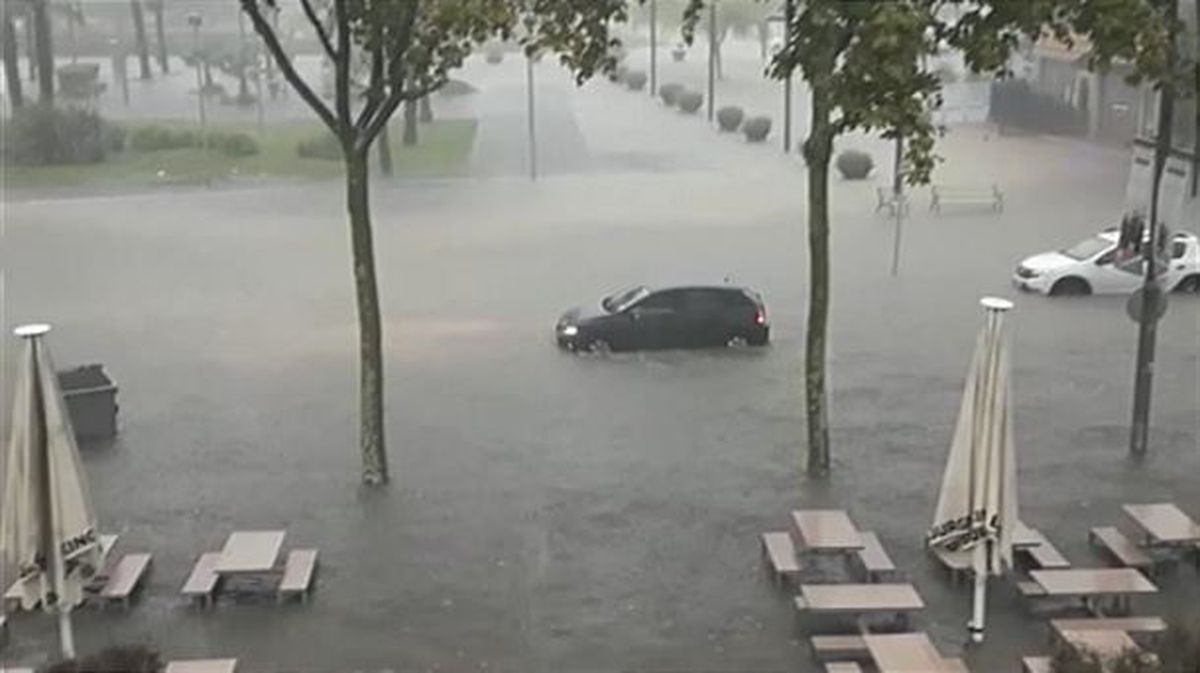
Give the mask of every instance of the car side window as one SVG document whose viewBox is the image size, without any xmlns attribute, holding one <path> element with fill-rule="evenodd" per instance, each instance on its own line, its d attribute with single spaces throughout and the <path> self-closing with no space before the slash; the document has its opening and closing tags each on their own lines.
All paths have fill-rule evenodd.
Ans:
<svg viewBox="0 0 1200 673">
<path fill-rule="evenodd" d="M 1096 259 L 1095 264 L 1098 265 L 1111 265 L 1115 259 L 1116 253 L 1116 248 L 1103 254 Z"/>
<path fill-rule="evenodd" d="M 635 310 L 656 312 L 663 311 L 678 311 L 682 306 L 682 298 L 679 292 L 671 291 L 655 293 L 647 297 L 633 307 Z"/>
<path fill-rule="evenodd" d="M 688 291 L 686 297 L 686 306 L 689 311 L 710 313 L 722 310 L 724 306 L 722 293 L 716 291 L 699 289 Z"/>
<path fill-rule="evenodd" d="M 1187 249 L 1187 245 L 1185 241 L 1175 241 L 1172 245 L 1171 259 L 1179 259 L 1184 257 Z"/>
</svg>

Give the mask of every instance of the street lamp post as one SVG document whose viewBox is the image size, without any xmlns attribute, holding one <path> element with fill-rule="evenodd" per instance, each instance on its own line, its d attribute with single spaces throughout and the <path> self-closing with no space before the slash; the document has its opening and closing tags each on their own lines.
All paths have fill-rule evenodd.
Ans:
<svg viewBox="0 0 1200 673">
<path fill-rule="evenodd" d="M 783 137 L 783 149 L 785 153 L 790 152 L 792 144 L 792 79 L 790 70 L 784 80 Z M 795 0 L 785 0 L 784 13 L 784 39 L 785 49 L 790 43 L 792 26 L 795 12 Z"/>
<path fill-rule="evenodd" d="M 709 122 L 713 122 L 714 112 L 715 84 L 715 70 L 717 54 L 716 32 L 716 0 L 712 0 L 709 6 L 709 16 L 708 37 L 709 41 L 708 58 L 708 75 L 707 82 L 708 86 L 707 99 L 707 117 Z"/>
<path fill-rule="evenodd" d="M 891 276 L 897 276 L 899 267 L 903 216 L 906 206 L 903 195 L 903 136 L 897 131 L 895 142 L 894 175 L 893 182 L 893 207 L 895 215 L 895 227 Z"/>
<path fill-rule="evenodd" d="M 537 156 L 534 79 L 534 53 L 526 49 L 526 58 L 527 102 L 529 168 L 531 181 L 537 181 Z M 527 15 L 525 19 L 525 25 L 528 35 L 532 36 L 536 22 L 532 15 Z"/>
<path fill-rule="evenodd" d="M 207 125 L 205 105 L 205 97 L 202 67 L 202 60 L 200 44 L 200 32 L 203 20 L 202 15 L 197 12 L 187 14 L 187 21 L 193 32 L 193 53 L 195 61 L 196 71 L 198 113 L 200 126 L 202 146 L 207 146 L 207 136 L 206 129 Z"/>
<path fill-rule="evenodd" d="M 650 55 L 649 92 L 652 97 L 656 96 L 657 84 L 657 0 L 650 0 Z"/>
</svg>

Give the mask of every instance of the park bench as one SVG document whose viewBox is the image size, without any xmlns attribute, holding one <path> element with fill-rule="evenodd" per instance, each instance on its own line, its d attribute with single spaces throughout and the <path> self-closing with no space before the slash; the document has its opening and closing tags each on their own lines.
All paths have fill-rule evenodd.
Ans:
<svg viewBox="0 0 1200 673">
<path fill-rule="evenodd" d="M 1133 617 L 1109 617 L 1091 618 L 1053 619 L 1050 623 L 1052 631 L 1061 634 L 1068 631 L 1122 631 L 1132 634 L 1162 634 L 1168 629 L 1167 623 L 1161 617 L 1153 616 L 1135 616 Z"/>
<path fill-rule="evenodd" d="M 825 662 L 853 660 L 858 661 L 871 661 L 871 655 L 864 639 L 857 635 L 819 635 L 810 638 L 814 657 L 819 661 Z"/>
<path fill-rule="evenodd" d="M 278 589 L 278 597 L 280 602 L 293 595 L 299 595 L 302 602 L 306 600 L 312 584 L 316 569 L 318 551 L 314 549 L 295 549 L 288 553 L 282 577 Z"/>
<path fill-rule="evenodd" d="M 933 185 L 931 189 L 930 211 L 942 212 L 943 206 L 948 205 L 975 206 L 985 206 L 997 212 L 1002 212 L 1004 203 L 1003 194 L 997 185 L 992 185 L 988 187 L 968 186 Z"/>
<path fill-rule="evenodd" d="M 211 606 L 213 602 L 215 592 L 220 579 L 215 570 L 217 564 L 221 558 L 221 552 L 208 552 L 201 554 L 181 590 L 182 595 L 200 603 L 202 607 Z"/>
<path fill-rule="evenodd" d="M 884 577 L 895 572 L 896 568 L 877 536 L 874 532 L 862 531 L 861 535 L 864 547 L 857 552 L 857 556 L 865 571 L 867 580 L 871 582 L 878 581 Z"/>
<path fill-rule="evenodd" d="M 762 534 L 762 540 L 764 555 L 771 569 L 776 582 L 781 583 L 797 578 L 801 570 L 792 538 L 788 532 L 767 532 Z"/>
<path fill-rule="evenodd" d="M 1043 569 L 1063 569 L 1072 567 L 1070 562 L 1044 536 L 1040 536 L 1040 544 L 1031 547 L 1023 548 L 1022 551 L 1029 556 L 1036 566 Z"/>
<path fill-rule="evenodd" d="M 119 602 L 124 608 L 128 608 L 133 594 L 139 587 L 152 561 L 151 555 L 145 553 L 125 554 L 117 565 L 112 568 L 108 581 L 98 596 L 105 602 Z"/>
<path fill-rule="evenodd" d="M 825 664 L 824 669 L 826 673 L 863 673 L 863 669 L 858 663 L 850 661 L 839 661 L 837 662 L 829 662 Z"/>
<path fill-rule="evenodd" d="M 1023 673 L 1052 673 L 1052 658 L 1044 656 L 1027 656 L 1022 659 L 1022 665 Z"/>
<path fill-rule="evenodd" d="M 1152 572 L 1154 567 L 1154 561 L 1149 555 L 1130 540 L 1114 526 L 1092 527 L 1089 536 L 1090 543 L 1095 546 L 1101 546 L 1114 556 L 1123 566 L 1146 569 Z"/>
</svg>

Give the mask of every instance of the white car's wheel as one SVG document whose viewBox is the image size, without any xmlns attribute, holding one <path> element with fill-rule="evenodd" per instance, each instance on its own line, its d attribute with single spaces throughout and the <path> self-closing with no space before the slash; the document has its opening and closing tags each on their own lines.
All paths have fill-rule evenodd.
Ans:
<svg viewBox="0 0 1200 673">
<path fill-rule="evenodd" d="M 1200 275 L 1192 275 L 1184 278 L 1175 286 L 1174 291 L 1180 293 L 1200 293 Z"/>
<path fill-rule="evenodd" d="M 1076 277 L 1068 277 L 1056 281 L 1051 288 L 1049 294 L 1052 296 L 1071 296 L 1088 295 L 1092 293 L 1092 289 L 1090 285 L 1086 280 Z"/>
</svg>

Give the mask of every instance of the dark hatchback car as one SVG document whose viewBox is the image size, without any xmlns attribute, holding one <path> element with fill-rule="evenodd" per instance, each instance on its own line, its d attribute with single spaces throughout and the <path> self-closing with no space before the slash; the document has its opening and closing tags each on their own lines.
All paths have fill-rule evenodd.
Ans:
<svg viewBox="0 0 1200 673">
<path fill-rule="evenodd" d="M 761 295 L 749 289 L 730 286 L 677 287 L 651 290 L 642 285 L 605 297 L 596 309 L 575 308 L 565 313 L 558 321 L 555 332 L 559 347 L 575 351 L 623 351 L 680 348 L 696 348 L 739 345 L 763 346 L 769 341 L 769 325 Z"/>
</svg>

